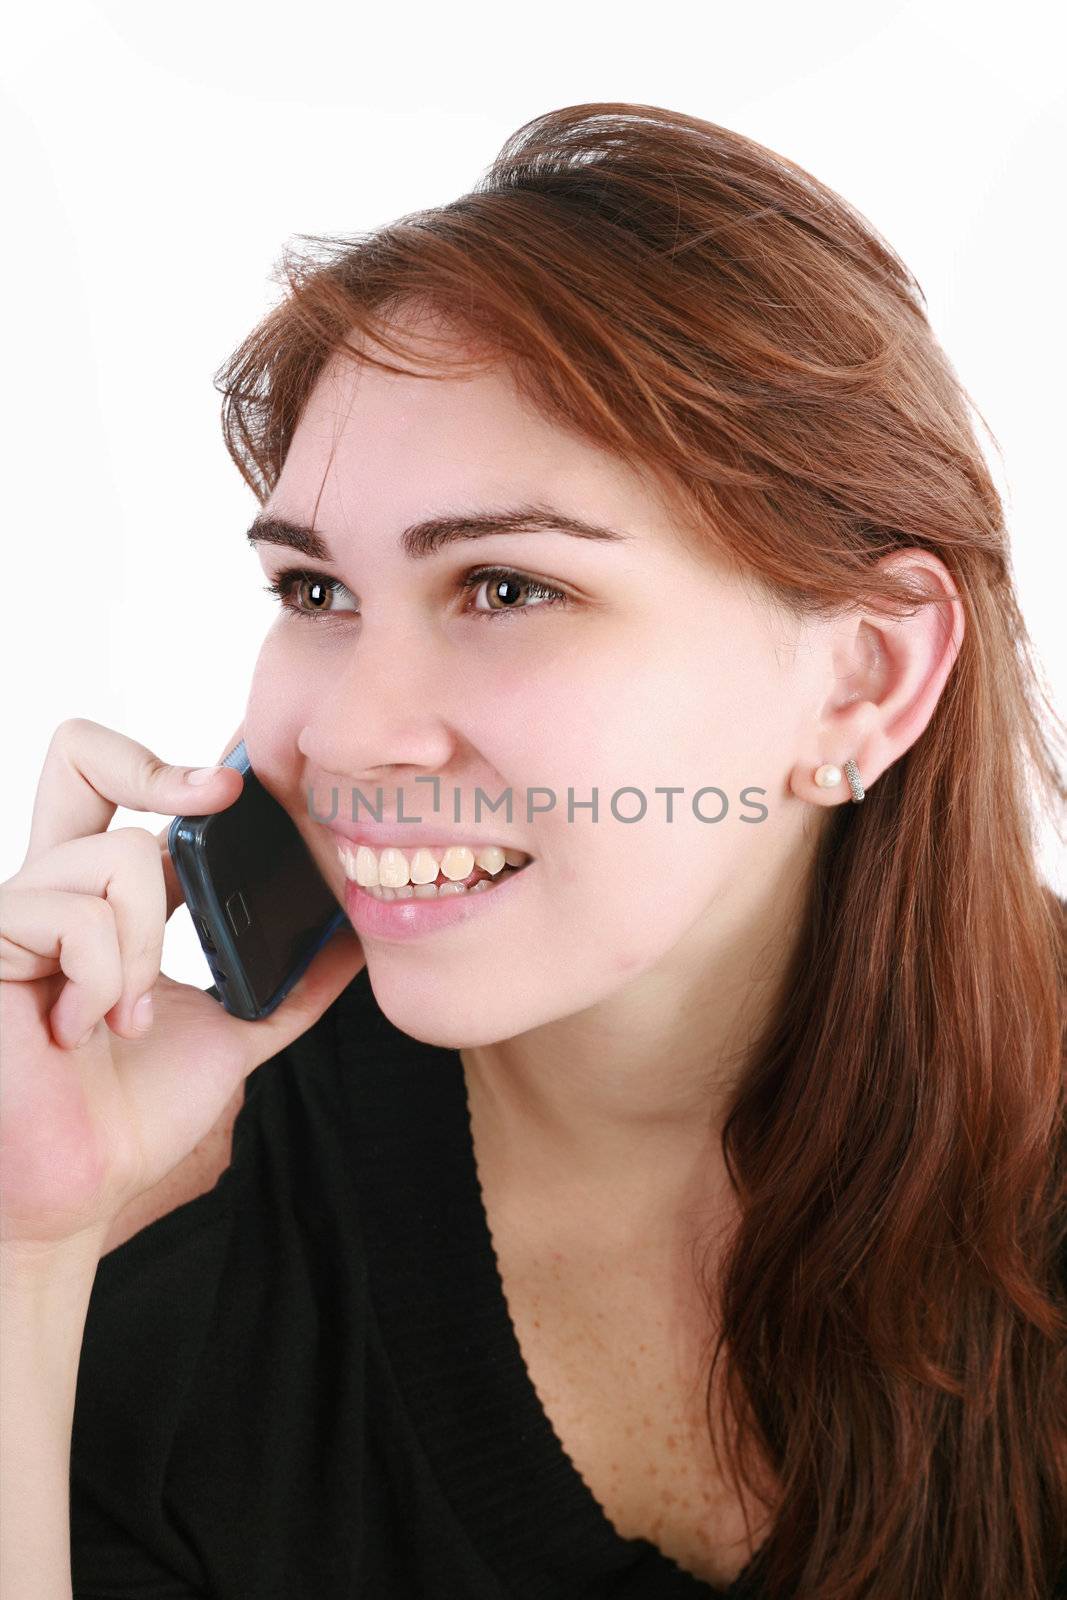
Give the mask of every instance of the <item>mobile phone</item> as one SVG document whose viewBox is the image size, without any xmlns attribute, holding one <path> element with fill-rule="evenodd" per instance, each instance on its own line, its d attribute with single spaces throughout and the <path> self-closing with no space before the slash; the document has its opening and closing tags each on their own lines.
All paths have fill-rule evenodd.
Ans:
<svg viewBox="0 0 1067 1600">
<path fill-rule="evenodd" d="M 291 817 L 255 777 L 242 739 L 222 761 L 243 774 L 243 792 L 231 806 L 216 813 L 175 817 L 168 831 L 168 848 L 220 1000 L 227 1012 L 250 1021 L 267 1017 L 291 990 L 318 951 L 348 916 L 323 878 Z"/>
</svg>

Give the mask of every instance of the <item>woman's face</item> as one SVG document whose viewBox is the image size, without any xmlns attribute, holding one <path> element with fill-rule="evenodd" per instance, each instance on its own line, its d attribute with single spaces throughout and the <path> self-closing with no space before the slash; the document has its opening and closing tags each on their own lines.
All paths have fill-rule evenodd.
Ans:
<svg viewBox="0 0 1067 1600">
<path fill-rule="evenodd" d="M 244 722 L 251 765 L 295 820 L 323 874 L 345 904 L 346 884 L 335 833 L 308 810 L 329 817 L 336 790 L 339 821 L 353 825 L 352 788 L 374 801 L 381 786 L 385 815 L 422 818 L 442 840 L 516 847 L 535 859 L 509 883 L 472 898 L 472 914 L 409 940 L 361 934 L 374 996 L 389 1019 L 414 1037 L 451 1048 L 496 1042 L 591 1008 L 638 983 L 668 981 L 677 999 L 707 983 L 708 964 L 746 924 L 746 913 L 808 849 L 816 811 L 790 794 L 788 774 L 809 738 L 825 664 L 817 649 L 797 648 L 800 626 L 715 559 L 686 551 L 658 494 L 639 474 L 533 411 L 501 367 L 467 380 L 397 376 L 345 361 L 326 368 L 300 420 L 279 482 L 262 514 L 315 528 L 334 558 L 323 561 L 267 541 L 255 545 L 268 580 L 294 566 L 325 581 L 327 599 L 307 581 L 289 595 L 304 616 L 281 611 L 263 641 Z M 415 557 L 401 546 L 401 532 L 428 517 L 507 512 L 534 502 L 625 536 L 610 542 L 551 530 L 488 533 Z M 463 589 L 464 576 L 491 565 L 514 575 L 503 604 L 497 579 Z M 476 789 L 493 798 L 510 791 L 513 814 L 473 810 Z M 433 812 L 433 785 L 415 779 L 431 775 L 440 781 L 441 810 Z M 396 822 L 394 843 L 411 851 L 404 823 Z M 565 597 L 539 600 L 532 579 Z"/>
</svg>

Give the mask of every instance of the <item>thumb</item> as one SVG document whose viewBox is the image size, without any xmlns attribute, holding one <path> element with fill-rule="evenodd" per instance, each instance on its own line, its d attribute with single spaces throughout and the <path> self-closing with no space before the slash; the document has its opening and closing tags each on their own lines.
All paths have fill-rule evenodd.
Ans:
<svg viewBox="0 0 1067 1600">
<path fill-rule="evenodd" d="M 346 919 L 338 926 L 290 992 L 267 1017 L 254 1022 L 235 1017 L 220 1007 L 220 1023 L 226 1031 L 232 1034 L 245 1061 L 248 1072 L 286 1047 L 310 1028 L 366 965 L 366 958 L 360 939 Z"/>
</svg>

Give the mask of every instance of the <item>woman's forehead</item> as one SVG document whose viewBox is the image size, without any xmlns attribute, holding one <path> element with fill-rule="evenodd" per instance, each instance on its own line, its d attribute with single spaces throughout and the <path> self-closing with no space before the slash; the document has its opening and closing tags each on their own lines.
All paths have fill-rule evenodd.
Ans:
<svg viewBox="0 0 1067 1600">
<path fill-rule="evenodd" d="M 640 472 L 610 453 L 539 416 L 499 375 L 487 374 L 469 381 L 396 379 L 364 365 L 354 378 L 341 374 L 316 387 L 295 431 L 269 507 L 272 512 L 308 522 L 314 509 L 317 523 L 346 527 L 359 513 L 364 520 L 400 527 L 427 515 L 536 504 L 558 507 L 575 519 L 620 526 L 634 541 L 670 533 L 670 511 L 654 485 Z"/>
</svg>

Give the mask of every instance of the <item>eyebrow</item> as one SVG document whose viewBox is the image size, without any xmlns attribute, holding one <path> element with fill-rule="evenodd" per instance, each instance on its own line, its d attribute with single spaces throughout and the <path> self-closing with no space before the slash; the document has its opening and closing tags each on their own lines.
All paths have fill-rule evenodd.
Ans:
<svg viewBox="0 0 1067 1600">
<path fill-rule="evenodd" d="M 533 532 L 559 532 L 575 537 L 600 541 L 628 541 L 630 535 L 564 513 L 548 505 L 533 505 L 426 519 L 410 526 L 401 533 L 399 543 L 402 551 L 412 560 L 428 559 L 439 550 L 457 541 L 482 538 L 495 534 L 511 534 Z M 303 525 L 268 514 L 260 514 L 247 531 L 247 538 L 253 545 L 262 542 L 290 547 L 309 557 L 337 564 L 328 544 L 322 535 Z"/>
</svg>

